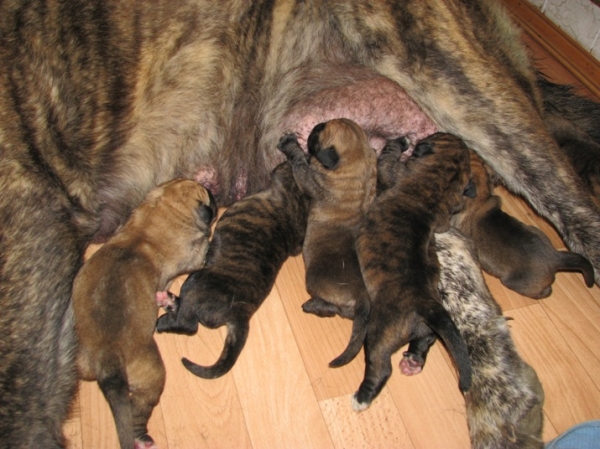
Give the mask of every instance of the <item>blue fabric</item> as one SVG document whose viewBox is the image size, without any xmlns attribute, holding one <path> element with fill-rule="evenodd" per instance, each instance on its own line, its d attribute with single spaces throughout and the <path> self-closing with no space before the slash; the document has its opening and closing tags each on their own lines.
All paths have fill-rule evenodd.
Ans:
<svg viewBox="0 0 600 449">
<path fill-rule="evenodd" d="M 545 445 L 545 449 L 600 449 L 600 420 L 581 423 L 569 429 L 559 436 Z"/>
</svg>

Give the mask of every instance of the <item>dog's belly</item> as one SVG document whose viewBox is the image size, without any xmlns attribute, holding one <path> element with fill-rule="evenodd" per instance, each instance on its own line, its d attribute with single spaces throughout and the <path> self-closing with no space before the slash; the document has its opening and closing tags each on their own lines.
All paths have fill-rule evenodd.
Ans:
<svg viewBox="0 0 600 449">
<path fill-rule="evenodd" d="M 313 127 L 319 123 L 338 118 L 347 118 L 356 122 L 366 131 L 372 147 L 379 153 L 385 144 L 386 139 L 407 135 L 411 141 L 411 147 L 405 155 L 409 155 L 415 142 L 437 131 L 437 126 L 397 84 L 383 77 L 370 76 L 365 79 L 349 81 L 347 84 L 323 89 L 293 104 L 281 118 L 278 123 L 265 123 L 263 128 L 277 130 L 272 139 L 268 138 L 267 155 L 266 160 L 272 162 L 265 169 L 271 170 L 286 158 L 275 148 L 278 138 L 286 132 L 292 131 L 296 133 L 303 149 L 307 152 L 306 141 Z M 226 182 L 231 185 L 234 199 L 239 199 L 249 193 L 247 186 L 253 173 L 240 172 L 235 179 L 222 179 L 217 168 L 203 165 L 196 172 L 195 179 L 218 195 L 220 191 L 220 182 Z"/>
<path fill-rule="evenodd" d="M 339 87 L 328 89 L 298 104 L 284 118 L 280 127 L 284 130 L 291 130 L 297 133 L 301 144 L 305 148 L 308 135 L 316 124 L 336 118 L 348 118 L 359 124 L 367 133 L 373 148 L 379 152 L 384 147 L 385 139 L 408 135 L 412 143 L 437 131 L 437 127 L 432 121 L 406 93 L 395 83 L 383 77 L 375 77 Z"/>
</svg>

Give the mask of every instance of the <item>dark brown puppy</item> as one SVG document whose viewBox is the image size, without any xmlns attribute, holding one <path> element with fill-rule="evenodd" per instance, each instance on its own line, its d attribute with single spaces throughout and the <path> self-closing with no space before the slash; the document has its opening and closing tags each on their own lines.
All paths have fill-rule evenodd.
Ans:
<svg viewBox="0 0 600 449">
<path fill-rule="evenodd" d="M 303 256 L 306 268 L 306 288 L 311 297 L 302 307 L 305 312 L 321 316 L 332 316 L 336 314 L 354 321 L 349 345 L 339 356 L 330 362 L 330 366 L 335 367 L 347 364 L 358 354 L 364 339 L 369 311 L 369 298 L 362 279 L 355 248 L 355 240 L 360 223 L 375 196 L 377 179 L 376 164 L 377 157 L 364 132 L 356 123 L 346 119 L 336 119 L 317 125 L 310 133 L 308 140 L 309 161 L 305 156 L 293 135 L 280 143 L 279 148 L 291 161 L 297 183 L 310 199 L 310 209 L 305 241 L 303 247 Z"/>
<path fill-rule="evenodd" d="M 409 375 L 421 372 L 427 352 L 438 334 L 455 360 L 459 373 L 459 385 L 462 392 L 468 390 L 471 382 L 471 371 L 467 347 L 450 316 L 442 306 L 437 289 L 439 278 L 439 266 L 435 251 L 435 232 L 445 232 L 450 226 L 450 216 L 463 207 L 465 195 L 474 195 L 473 186 L 469 179 L 469 153 L 464 141 L 450 134 L 437 133 L 419 142 L 407 162 L 399 162 L 403 141 L 390 141 L 384 149 L 379 161 L 381 185 L 389 187 L 379 195 L 368 212 L 360 228 L 356 246 L 363 277 L 371 299 L 371 310 L 365 342 L 365 354 L 366 366 L 364 379 L 354 397 L 353 407 L 357 410 L 366 409 L 380 392 L 392 372 L 390 356 L 406 343 L 411 343 L 401 363 L 402 372 Z M 397 170 L 389 169 L 395 165 Z"/>
<path fill-rule="evenodd" d="M 538 299 L 550 296 L 557 271 L 579 271 L 583 274 L 587 287 L 594 285 L 594 273 L 592 265 L 581 255 L 567 251 L 557 251 L 546 235 L 536 227 L 528 226 L 501 210 L 501 198 L 492 194 L 493 186 L 483 161 L 475 153 L 471 151 L 471 176 L 476 186 L 477 196 L 466 201 L 464 209 L 452 217 L 452 224 L 474 241 L 482 268 L 489 273 L 499 278 L 505 286 L 523 295 Z"/>
<path fill-rule="evenodd" d="M 156 299 L 157 291 L 165 291 L 173 278 L 202 266 L 208 246 L 210 226 L 216 214 L 216 204 L 209 191 L 195 181 L 178 179 L 165 183 L 151 191 L 116 235 L 97 251 L 82 268 L 76 277 L 73 286 L 73 303 L 76 330 L 79 340 L 78 365 L 82 379 L 97 381 L 111 408 L 122 449 L 155 447 L 147 431 L 147 422 L 163 391 L 165 379 L 165 369 L 153 337 L 158 307 Z"/>
<path fill-rule="evenodd" d="M 296 185 L 290 163 L 284 162 L 274 170 L 270 187 L 236 203 L 226 210 L 217 223 L 203 269 L 191 274 L 182 286 L 181 295 L 177 309 L 159 317 L 156 330 L 189 334 L 197 333 L 199 322 L 210 329 L 226 325 L 228 330 L 224 348 L 218 361 L 210 367 L 200 366 L 184 358 L 183 362 L 187 369 L 196 375 L 205 378 L 215 378 L 223 375 L 232 368 L 244 346 L 248 335 L 250 319 L 266 298 L 271 290 L 281 266 L 287 258 L 300 252 L 305 234 L 308 214 L 308 200 Z"/>
<path fill-rule="evenodd" d="M 452 227 L 448 232 L 436 236 L 437 257 L 440 263 L 440 276 L 439 291 L 444 307 L 452 317 L 468 346 L 472 372 L 472 386 L 465 395 L 467 417 L 472 449 L 542 449 L 544 390 L 534 369 L 521 358 L 511 337 L 509 328 L 500 308 L 489 291 L 478 264 L 476 251 L 471 240 Z"/>
</svg>

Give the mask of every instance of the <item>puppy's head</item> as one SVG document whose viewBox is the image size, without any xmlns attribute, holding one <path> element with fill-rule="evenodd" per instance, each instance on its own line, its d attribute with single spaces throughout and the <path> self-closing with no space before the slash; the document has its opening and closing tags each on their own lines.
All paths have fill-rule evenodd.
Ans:
<svg viewBox="0 0 600 449">
<path fill-rule="evenodd" d="M 208 232 L 217 215 L 217 204 L 211 192 L 200 184 L 195 181 L 188 179 L 176 179 L 166 182 L 160 185 L 149 193 L 146 198 L 146 202 L 154 209 L 153 214 L 163 213 L 165 217 L 170 220 L 177 220 L 190 223 L 194 228 L 198 228 L 203 231 Z"/>
<path fill-rule="evenodd" d="M 359 125 L 349 119 L 341 118 L 318 124 L 314 127 L 309 136 L 307 143 L 309 154 L 318 160 L 325 169 L 330 170 L 335 170 L 342 165 L 347 165 L 352 164 L 367 157 L 374 157 L 374 152 L 371 148 L 367 137 L 365 133 Z"/>
<path fill-rule="evenodd" d="M 462 196 L 473 198 L 477 195 L 477 189 L 476 185 L 471 178 L 471 169 L 470 150 L 462 139 L 452 134 L 438 132 L 422 140 L 416 145 L 412 155 L 413 163 L 417 165 L 427 165 L 436 166 L 438 171 L 438 176 L 445 176 L 449 187 L 449 193 L 453 190 L 458 192 Z M 460 198 L 460 202 L 464 206 L 464 198 Z"/>
</svg>

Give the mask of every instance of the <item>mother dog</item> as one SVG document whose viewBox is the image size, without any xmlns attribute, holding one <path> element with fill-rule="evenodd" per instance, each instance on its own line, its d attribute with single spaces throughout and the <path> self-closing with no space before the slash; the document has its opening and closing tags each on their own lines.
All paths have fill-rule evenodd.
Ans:
<svg viewBox="0 0 600 449">
<path fill-rule="evenodd" d="M 494 0 L 262 0 L 250 1 L 168 0 L 77 0 L 50 2 L 39 0 L 6 0 L 0 3 L 0 372 L 0 447 L 63 447 L 61 426 L 77 383 L 73 357 L 75 343 L 70 302 L 71 285 L 87 243 L 110 235 L 154 185 L 177 176 L 196 178 L 216 193 L 222 205 L 266 185 L 270 171 L 283 159 L 274 147 L 285 128 L 301 132 L 334 115 L 356 120 L 377 141 L 398 135 L 423 133 L 430 129 L 413 119 L 418 105 L 439 129 L 457 134 L 482 156 L 512 190 L 521 194 L 559 229 L 571 249 L 586 256 L 600 274 L 600 216 L 558 149 L 541 118 L 542 99 L 532 70 L 513 28 Z M 403 100 L 405 91 L 416 103 Z"/>
</svg>

